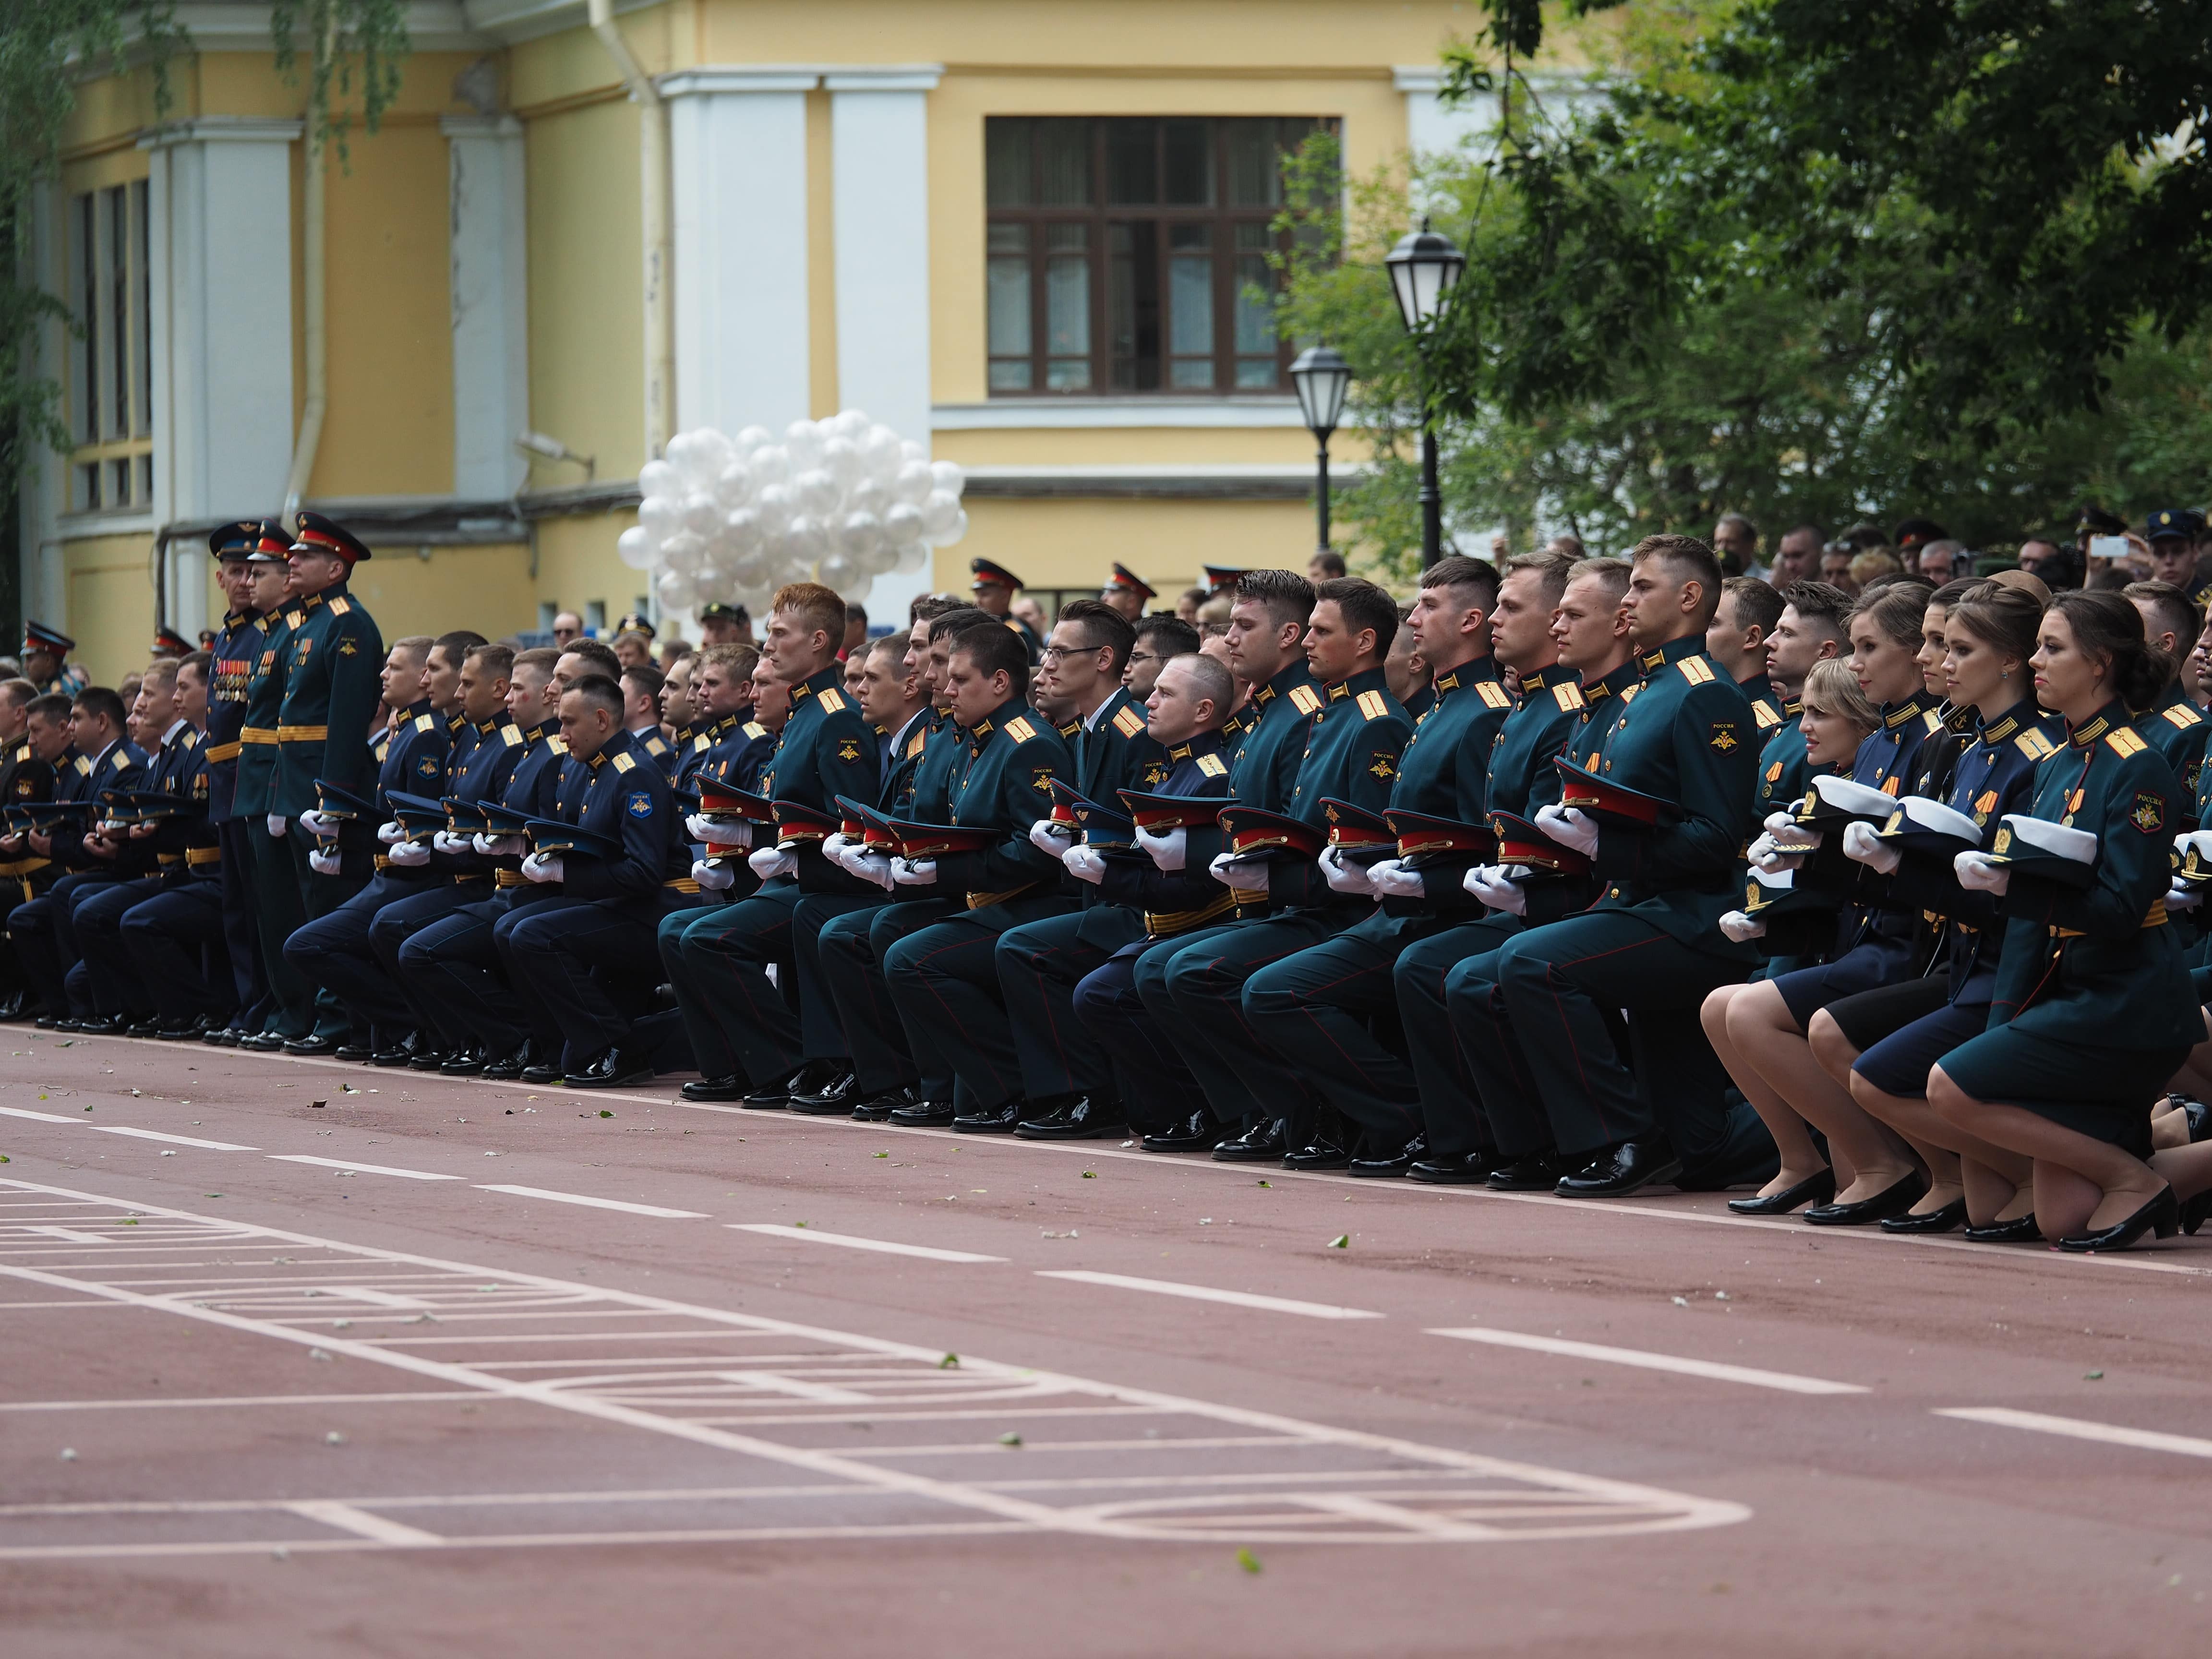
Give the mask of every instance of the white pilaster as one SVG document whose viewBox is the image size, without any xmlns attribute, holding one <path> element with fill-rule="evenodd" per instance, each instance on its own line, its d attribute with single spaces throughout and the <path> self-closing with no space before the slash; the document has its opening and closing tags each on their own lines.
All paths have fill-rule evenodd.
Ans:
<svg viewBox="0 0 2212 1659">
<path fill-rule="evenodd" d="M 20 483 L 19 592 L 23 617 L 67 629 L 66 560 L 58 521 L 67 497 L 69 459 L 65 453 L 39 448 L 27 449 Z M 56 231 L 58 225 L 56 191 L 51 183 L 33 185 L 27 222 L 28 234 L 18 247 L 19 275 L 52 294 L 64 291 Z M 66 331 L 58 321 L 47 320 L 34 325 L 24 370 L 32 376 L 61 378 L 67 345 Z M 20 640 L 1 642 L 12 648 Z"/>
<path fill-rule="evenodd" d="M 528 428 L 525 161 L 522 124 L 511 115 L 447 116 L 440 121 L 449 144 L 449 236 L 453 390 L 453 493 L 463 500 L 493 500 L 512 495 L 524 483 L 527 464 L 516 450 L 515 439 Z"/>
<path fill-rule="evenodd" d="M 819 70 L 704 67 L 668 76 L 656 83 L 670 109 L 678 430 L 711 425 L 732 434 L 753 423 L 776 432 L 811 412 L 805 94 L 820 81 Z"/>
</svg>

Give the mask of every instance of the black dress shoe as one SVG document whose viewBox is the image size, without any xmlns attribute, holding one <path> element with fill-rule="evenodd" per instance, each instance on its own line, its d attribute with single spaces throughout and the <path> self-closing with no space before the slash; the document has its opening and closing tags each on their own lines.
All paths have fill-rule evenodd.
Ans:
<svg viewBox="0 0 2212 1659">
<path fill-rule="evenodd" d="M 1197 1112 L 1170 1129 L 1141 1136 L 1140 1144 L 1145 1151 L 1164 1153 L 1174 1153 L 1211 1151 L 1224 1139 L 1220 1126 L 1209 1113 Z"/>
<path fill-rule="evenodd" d="M 563 1068 L 557 1060 L 548 1061 L 535 1061 L 523 1067 L 519 1074 L 519 1079 L 526 1083 L 540 1085 L 557 1083 L 563 1078 Z"/>
<path fill-rule="evenodd" d="M 951 1127 L 958 1113 L 951 1100 L 923 1098 L 894 1109 L 888 1121 L 894 1126 L 910 1127 Z"/>
<path fill-rule="evenodd" d="M 2148 1231 L 2160 1240 L 2173 1236 L 2180 1224 L 2180 1209 L 2175 1194 L 2170 1186 L 2120 1223 L 2087 1233 L 2062 1237 L 2057 1248 L 2069 1253 L 2101 1253 L 2129 1249 Z"/>
<path fill-rule="evenodd" d="M 335 1054 L 341 1045 L 334 1039 L 322 1035 L 312 1033 L 304 1036 L 286 1040 L 281 1044 L 284 1052 L 298 1055 L 326 1056 Z"/>
<path fill-rule="evenodd" d="M 1026 1097 L 1018 1096 L 1010 1098 L 996 1106 L 976 1112 L 956 1115 L 951 1127 L 957 1133 L 977 1134 L 1012 1134 L 1018 1129 L 1030 1106 Z"/>
<path fill-rule="evenodd" d="M 1651 1184 L 1670 1181 L 1681 1171 L 1681 1163 L 1663 1135 L 1643 1141 L 1628 1141 L 1602 1152 L 1575 1173 L 1563 1176 L 1553 1190 L 1560 1196 L 1589 1198 L 1628 1196 Z"/>
<path fill-rule="evenodd" d="M 792 1098 L 820 1093 L 830 1088 L 851 1070 L 850 1062 L 835 1059 L 820 1059 L 804 1062 L 784 1081 L 786 1097 Z"/>
<path fill-rule="evenodd" d="M 459 1049 L 446 1056 L 437 1068 L 441 1075 L 466 1076 L 479 1074 L 486 1069 L 487 1057 L 483 1048 L 478 1047 Z"/>
<path fill-rule="evenodd" d="M 532 1060 L 531 1045 L 526 1040 L 520 1047 L 505 1054 L 488 1059 L 481 1073 L 487 1079 L 497 1080 L 512 1080 L 520 1079 Z"/>
<path fill-rule="evenodd" d="M 199 1020 L 188 1020 L 180 1022 L 161 1021 L 157 1023 L 153 1035 L 158 1039 L 169 1041 L 196 1042 L 201 1037 L 205 1028 Z"/>
<path fill-rule="evenodd" d="M 209 1029 L 201 1034 L 200 1041 L 206 1045 L 222 1048 L 237 1048 L 247 1034 L 238 1028 L 224 1026 Z"/>
<path fill-rule="evenodd" d="M 275 1031 L 265 1030 L 256 1034 L 240 1036 L 235 1046 L 240 1049 L 258 1053 L 272 1053 L 283 1051 L 289 1039 Z"/>
<path fill-rule="evenodd" d="M 1968 1242 L 1978 1243 L 2040 1243 L 2044 1239 L 2033 1212 L 2009 1220 L 1982 1225 L 1968 1225 L 1961 1237 Z"/>
<path fill-rule="evenodd" d="M 1347 1170 L 1353 1163 L 1348 1152 L 1328 1141 L 1318 1139 L 1302 1148 L 1286 1153 L 1280 1161 L 1280 1166 L 1286 1170 L 1303 1171 L 1333 1171 Z"/>
<path fill-rule="evenodd" d="M 733 1074 L 717 1077 L 704 1077 L 684 1083 L 678 1092 L 682 1099 L 696 1102 L 723 1102 L 742 1099 L 745 1093 L 746 1086 L 742 1077 Z"/>
<path fill-rule="evenodd" d="M 825 1086 L 802 1094 L 795 1090 L 789 1097 L 787 1109 L 797 1115 L 849 1116 L 860 1093 L 855 1073 L 848 1066 L 841 1070 Z"/>
<path fill-rule="evenodd" d="M 1212 1149 L 1212 1159 L 1225 1163 L 1267 1163 L 1279 1164 L 1285 1153 L 1291 1150 L 1286 1140 L 1286 1120 L 1266 1118 L 1234 1138 L 1219 1141 Z"/>
<path fill-rule="evenodd" d="M 1094 1100 L 1091 1096 L 1062 1097 L 1057 1103 L 1031 1102 L 1029 1114 L 1014 1130 L 1018 1138 L 1044 1141 L 1068 1141 L 1102 1138 L 1122 1132 L 1125 1115 L 1116 1102 Z"/>
<path fill-rule="evenodd" d="M 1492 1190 L 1511 1192 L 1553 1192 L 1561 1178 L 1577 1167 L 1573 1162 L 1553 1152 L 1538 1152 L 1505 1164 L 1492 1171 L 1486 1183 Z"/>
<path fill-rule="evenodd" d="M 1728 1200 L 1726 1207 L 1735 1213 L 1753 1216 L 1768 1216 L 1790 1213 L 1808 1204 L 1825 1204 L 1832 1200 L 1836 1188 L 1833 1169 L 1825 1169 L 1775 1194 Z"/>
<path fill-rule="evenodd" d="M 851 1115 L 855 1121 L 884 1121 L 890 1120 L 897 1110 L 917 1103 L 920 1097 L 911 1086 L 904 1086 L 858 1099 L 854 1105 Z"/>
<path fill-rule="evenodd" d="M 442 1044 L 418 1035 L 412 1045 L 409 1064 L 411 1069 L 426 1072 L 440 1071 L 453 1052 L 445 1048 Z"/>
<path fill-rule="evenodd" d="M 610 1047 L 579 1071 L 566 1072 L 562 1080 L 564 1086 L 582 1089 L 624 1087 L 651 1081 L 655 1073 L 648 1055 Z"/>
<path fill-rule="evenodd" d="M 36 1028 L 41 1030 L 60 1030 L 64 1021 L 58 1017 L 46 1013 L 42 1013 L 37 1016 L 33 1023 Z"/>
<path fill-rule="evenodd" d="M 404 1043 L 373 1050 L 369 1056 L 369 1062 L 374 1067 L 404 1067 L 410 1065 L 413 1057 L 411 1051 Z"/>
<path fill-rule="evenodd" d="M 1354 1176 L 1370 1178 L 1394 1178 L 1407 1175 L 1416 1162 L 1419 1161 L 1416 1146 L 1409 1144 L 1395 1153 L 1382 1156 L 1365 1155 L 1353 1158 L 1347 1167 L 1347 1173 Z"/>
<path fill-rule="evenodd" d="M 130 1021 L 122 1034 L 133 1038 L 150 1040 L 161 1035 L 161 1023 L 158 1017 L 150 1016 L 143 1019 Z M 190 1030 L 188 1022 L 184 1029 Z"/>
<path fill-rule="evenodd" d="M 122 1036 L 127 1034 L 129 1027 L 122 1017 L 96 1015 L 90 1018 L 74 1022 L 70 1029 L 79 1035 L 90 1036 Z"/>
<path fill-rule="evenodd" d="M 1829 1203 L 1806 1210 L 1802 1218 L 1813 1225 L 1832 1226 L 1867 1225 L 1905 1212 L 1928 1190 L 1925 1178 L 1915 1172 L 1869 1199 L 1846 1203 Z"/>
<path fill-rule="evenodd" d="M 1486 1184 L 1496 1166 L 1496 1154 L 1480 1150 L 1463 1153 L 1439 1154 L 1414 1160 L 1406 1172 L 1410 1180 L 1425 1184 L 1474 1186 Z"/>
<path fill-rule="evenodd" d="M 1896 1234 L 1945 1234 L 1964 1225 L 1968 1218 L 1965 1201 L 1962 1196 L 1929 1212 L 1916 1213 L 1909 1210 L 1904 1213 L 1883 1218 L 1879 1224 L 1882 1231 Z"/>
</svg>

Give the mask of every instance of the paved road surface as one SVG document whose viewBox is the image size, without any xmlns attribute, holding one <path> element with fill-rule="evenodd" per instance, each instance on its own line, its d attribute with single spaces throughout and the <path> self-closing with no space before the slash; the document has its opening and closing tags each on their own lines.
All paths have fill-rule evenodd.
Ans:
<svg viewBox="0 0 2212 1659">
<path fill-rule="evenodd" d="M 678 1104 L 657 1091 L 600 1096 L 9 1028 L 0 1039 L 0 1622 L 8 1656 L 672 1654 L 1302 1656 L 1520 1654 L 2161 1654 L 2195 1650 L 2212 1625 L 2212 1237 L 2112 1259 L 1830 1232 L 1731 1217 L 1709 1195 L 1597 1206 L 1165 1160 L 1111 1143 L 1051 1147 Z"/>
</svg>

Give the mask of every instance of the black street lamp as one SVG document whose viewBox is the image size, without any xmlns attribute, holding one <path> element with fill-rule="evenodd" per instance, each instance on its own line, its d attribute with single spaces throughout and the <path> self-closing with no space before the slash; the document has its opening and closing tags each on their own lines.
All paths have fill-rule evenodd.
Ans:
<svg viewBox="0 0 2212 1659">
<path fill-rule="evenodd" d="M 1316 443 L 1318 550 L 1325 552 L 1330 550 L 1330 495 L 1328 440 L 1340 422 L 1352 378 L 1349 364 L 1340 353 L 1328 346 L 1313 346 L 1302 352 L 1289 368 L 1304 418 Z"/>
<path fill-rule="evenodd" d="M 1445 237 L 1432 232 L 1425 216 L 1419 229 L 1401 238 L 1384 260 L 1404 325 L 1414 337 L 1418 357 L 1423 337 L 1433 328 L 1466 264 L 1464 254 Z M 1422 562 L 1425 568 L 1436 563 L 1442 554 L 1441 496 L 1437 477 L 1437 458 L 1425 363 L 1421 374 L 1421 477 L 1419 493 L 1423 525 Z"/>
</svg>

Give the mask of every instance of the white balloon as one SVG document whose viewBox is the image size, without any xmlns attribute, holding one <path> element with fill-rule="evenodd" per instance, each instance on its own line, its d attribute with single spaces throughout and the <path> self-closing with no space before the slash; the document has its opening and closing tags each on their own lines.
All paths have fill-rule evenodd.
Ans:
<svg viewBox="0 0 2212 1659">
<path fill-rule="evenodd" d="M 854 598 L 865 591 L 872 579 L 862 571 L 858 562 L 849 556 L 841 552 L 832 552 L 821 558 L 817 572 L 817 580 L 848 599 Z"/>
<path fill-rule="evenodd" d="M 947 460 L 939 460 L 931 464 L 930 469 L 935 489 L 957 497 L 964 488 L 965 475 L 963 470 L 956 463 Z"/>
<path fill-rule="evenodd" d="M 717 478 L 713 493 L 717 504 L 726 513 L 744 506 L 750 500 L 757 486 L 750 471 L 740 460 L 725 468 Z"/>
<path fill-rule="evenodd" d="M 748 471 L 761 487 L 787 483 L 793 468 L 789 453 L 781 446 L 770 444 L 756 450 L 748 459 Z"/>
<path fill-rule="evenodd" d="M 689 431 L 678 433 L 672 436 L 665 447 L 663 459 L 682 476 L 686 473 L 695 441 L 693 434 Z"/>
<path fill-rule="evenodd" d="M 933 471 L 927 462 L 919 459 L 904 462 L 894 476 L 891 490 L 897 500 L 920 507 L 936 487 Z"/>
<path fill-rule="evenodd" d="M 825 517 L 836 511 L 842 499 L 842 492 L 835 477 L 826 470 L 817 467 L 800 472 L 793 478 L 789 487 L 800 510 L 817 519 Z"/>
<path fill-rule="evenodd" d="M 897 550 L 893 568 L 900 574 L 915 574 L 925 568 L 931 561 L 931 550 L 926 543 L 917 539 L 900 545 Z"/>
<path fill-rule="evenodd" d="M 836 434 L 855 441 L 866 434 L 874 423 L 869 416 L 858 409 L 846 409 L 823 424 L 834 429 Z"/>
<path fill-rule="evenodd" d="M 886 483 L 878 477 L 866 477 L 846 494 L 845 503 L 848 511 L 870 513 L 880 518 L 891 506 L 895 499 Z"/>
<path fill-rule="evenodd" d="M 927 448 L 921 443 L 912 440 L 902 440 L 899 446 L 900 453 L 903 460 L 915 460 L 926 462 L 929 459 Z"/>
<path fill-rule="evenodd" d="M 764 585 L 769 567 L 769 561 L 763 547 L 757 544 L 753 549 L 739 553 L 729 565 L 730 580 L 738 590 L 744 591 L 757 588 Z"/>
<path fill-rule="evenodd" d="M 737 452 L 731 440 L 718 429 L 708 428 L 695 431 L 695 453 L 709 480 L 717 476 L 737 459 Z"/>
<path fill-rule="evenodd" d="M 638 524 L 655 543 L 662 542 L 683 527 L 683 507 L 679 499 L 667 495 L 653 495 L 646 497 L 641 504 L 638 514 Z"/>
<path fill-rule="evenodd" d="M 741 585 L 733 591 L 732 603 L 743 608 L 752 616 L 758 617 L 765 614 L 771 600 L 774 589 L 763 582 L 748 586 Z"/>
<path fill-rule="evenodd" d="M 682 527 L 703 538 L 711 535 L 719 528 L 721 520 L 721 512 L 710 494 L 702 490 L 686 495 L 684 501 L 682 516 Z"/>
<path fill-rule="evenodd" d="M 622 532 L 617 541 L 617 555 L 626 567 L 640 570 L 651 569 L 657 562 L 657 544 L 647 531 L 640 526 L 634 526 Z"/>
<path fill-rule="evenodd" d="M 661 574 L 655 585 L 656 594 L 664 610 L 675 611 L 688 609 L 695 603 L 696 594 L 690 579 L 681 573 L 672 570 Z"/>
<path fill-rule="evenodd" d="M 755 424 L 743 428 L 736 436 L 733 441 L 738 454 L 742 458 L 749 458 L 759 450 L 773 442 L 772 435 L 766 428 Z"/>
<path fill-rule="evenodd" d="M 836 482 L 842 492 L 850 491 L 866 476 L 860 449 L 851 440 L 839 435 L 824 443 L 822 467 Z"/>
<path fill-rule="evenodd" d="M 802 471 L 818 465 L 825 435 L 817 424 L 811 421 L 794 421 L 787 429 L 782 441 L 794 470 Z"/>
<path fill-rule="evenodd" d="M 661 561 L 670 570 L 687 576 L 696 570 L 706 556 L 706 543 L 703 538 L 686 529 L 679 532 L 662 544 L 659 550 Z"/>
<path fill-rule="evenodd" d="M 781 544 L 785 558 L 799 567 L 811 565 L 823 556 L 829 546 L 828 538 L 819 522 L 811 516 L 802 514 L 793 518 L 784 533 Z"/>
<path fill-rule="evenodd" d="M 679 493 L 680 475 L 676 468 L 665 460 L 655 459 L 647 462 L 640 470 L 637 481 L 641 495 L 646 497 Z"/>
<path fill-rule="evenodd" d="M 965 538 L 969 526 L 969 518 L 964 508 L 958 510 L 953 528 L 938 541 L 939 546 L 954 544 Z"/>
<path fill-rule="evenodd" d="M 923 533 L 923 514 L 919 507 L 902 501 L 887 509 L 882 515 L 885 538 L 896 547 L 902 547 L 910 543 L 919 543 Z"/>
<path fill-rule="evenodd" d="M 871 578 L 890 571 L 896 564 L 897 555 L 896 550 L 889 542 L 878 538 L 867 550 L 855 556 L 863 572 Z"/>
<path fill-rule="evenodd" d="M 763 526 L 760 513 L 753 507 L 741 507 L 726 515 L 722 541 L 734 556 L 750 554 L 757 550 L 763 539 Z"/>
<path fill-rule="evenodd" d="M 957 498 L 944 491 L 933 491 L 921 506 L 923 537 L 932 543 L 940 544 L 950 536 L 961 514 Z"/>
<path fill-rule="evenodd" d="M 787 484 L 776 483 L 765 487 L 759 492 L 755 509 L 758 514 L 764 530 L 771 533 L 780 533 L 788 524 L 796 508 L 791 489 Z"/>
<path fill-rule="evenodd" d="M 888 427 L 877 423 L 857 443 L 865 471 L 868 477 L 889 480 L 904 459 L 898 435 Z"/>
<path fill-rule="evenodd" d="M 833 528 L 831 540 L 836 550 L 855 559 L 865 560 L 883 540 L 883 521 L 872 513 L 854 512 L 845 515 Z"/>
<path fill-rule="evenodd" d="M 702 564 L 691 579 L 699 601 L 709 603 L 720 601 L 731 585 L 728 567 L 718 561 Z"/>
</svg>

